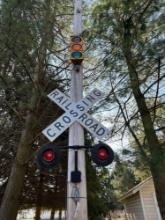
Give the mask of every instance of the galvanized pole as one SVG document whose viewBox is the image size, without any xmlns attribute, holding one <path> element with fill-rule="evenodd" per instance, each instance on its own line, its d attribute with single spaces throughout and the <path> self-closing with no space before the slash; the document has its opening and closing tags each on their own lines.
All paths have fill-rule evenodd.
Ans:
<svg viewBox="0 0 165 220">
<path fill-rule="evenodd" d="M 78 169 L 81 173 L 81 182 L 77 184 L 71 182 L 71 172 L 74 171 L 75 165 L 75 150 L 71 149 L 70 149 L 68 153 L 68 161 L 67 194 L 67 220 L 75 220 L 73 219 L 82 220 L 87 220 L 88 218 L 87 205 L 87 200 L 86 179 L 85 156 L 85 151 L 84 149 L 78 150 Z M 72 68 L 71 79 L 71 90 L 70 95 L 73 102 L 76 102 L 82 99 L 83 95 L 83 69 L 81 64 L 80 70 L 78 72 L 74 70 L 73 66 Z M 80 124 L 76 122 L 69 128 L 69 146 L 77 145 L 81 146 L 84 145 L 84 130 Z M 74 36 L 78 36 L 81 35 L 82 29 L 82 0 L 75 0 L 74 3 L 74 13 L 73 28 L 73 32 Z"/>
</svg>

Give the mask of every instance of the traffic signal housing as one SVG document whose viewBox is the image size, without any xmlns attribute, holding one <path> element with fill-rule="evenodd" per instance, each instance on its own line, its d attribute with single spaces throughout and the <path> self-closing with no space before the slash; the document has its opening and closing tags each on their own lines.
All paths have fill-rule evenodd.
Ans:
<svg viewBox="0 0 165 220">
<path fill-rule="evenodd" d="M 70 52 L 71 52 L 70 57 L 71 62 L 75 65 L 80 65 L 82 62 L 84 58 L 83 55 L 83 50 L 84 52 L 83 45 L 83 41 L 82 37 L 78 36 L 73 36 L 71 37 Z"/>
<path fill-rule="evenodd" d="M 59 164 L 60 160 L 60 151 L 59 147 L 56 146 L 52 143 L 50 143 L 44 146 L 39 149 L 36 155 L 37 164 L 40 170 L 45 171 L 50 171 L 52 170 Z"/>
<path fill-rule="evenodd" d="M 114 159 L 114 154 L 113 150 L 106 144 L 101 142 L 98 144 L 94 145 L 91 149 L 91 157 L 94 163 L 95 163 L 99 166 L 106 166 L 112 163 Z"/>
</svg>

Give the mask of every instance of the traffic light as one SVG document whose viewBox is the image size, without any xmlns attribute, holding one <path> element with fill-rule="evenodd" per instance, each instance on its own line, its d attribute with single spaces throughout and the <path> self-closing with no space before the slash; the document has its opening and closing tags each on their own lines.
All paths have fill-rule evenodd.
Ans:
<svg viewBox="0 0 165 220">
<path fill-rule="evenodd" d="M 114 153 L 113 151 L 108 145 L 101 142 L 98 144 L 94 145 L 91 149 L 91 155 L 93 162 L 94 162 L 99 166 L 106 166 L 112 163 L 114 159 Z"/>
<path fill-rule="evenodd" d="M 50 143 L 40 148 L 37 153 L 36 157 L 38 166 L 40 170 L 45 171 L 51 171 L 53 169 L 59 164 L 60 160 L 60 151 L 59 147 L 56 146 L 52 143 Z"/>
<path fill-rule="evenodd" d="M 70 58 L 71 62 L 75 65 L 80 65 L 82 62 L 84 58 L 83 55 L 83 50 L 84 52 L 83 45 L 83 41 L 82 37 L 78 36 L 72 36 L 71 39 L 70 49 L 71 53 Z"/>
</svg>

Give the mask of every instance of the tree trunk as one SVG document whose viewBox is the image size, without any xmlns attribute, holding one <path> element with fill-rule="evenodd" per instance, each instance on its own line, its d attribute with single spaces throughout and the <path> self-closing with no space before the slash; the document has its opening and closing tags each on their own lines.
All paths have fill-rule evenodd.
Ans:
<svg viewBox="0 0 165 220">
<path fill-rule="evenodd" d="M 35 216 L 35 220 L 40 220 L 41 218 L 40 219 L 41 213 L 41 206 L 36 206 Z"/>
<path fill-rule="evenodd" d="M 108 220 L 112 220 L 110 211 L 108 214 Z"/>
<path fill-rule="evenodd" d="M 136 63 L 133 58 L 133 56 L 131 52 L 130 45 L 128 44 L 129 40 L 128 41 L 128 35 L 126 40 L 127 44 L 123 46 L 126 60 L 129 72 L 130 79 L 132 91 L 138 107 L 141 117 L 147 142 L 149 147 L 151 157 L 149 161 L 149 163 L 155 186 L 158 203 L 162 217 L 162 219 L 165 219 L 165 169 L 165 165 L 164 150 L 160 143 L 156 134 L 150 113 L 146 103 L 145 98 L 143 94 L 140 89 L 140 85 L 138 77 L 138 74 L 136 70 Z"/>
<path fill-rule="evenodd" d="M 62 211 L 63 210 L 59 209 L 59 220 L 62 220 Z"/>
<path fill-rule="evenodd" d="M 41 53 L 43 58 L 39 59 L 38 58 L 38 63 L 36 66 L 36 71 L 34 83 L 35 87 L 32 92 L 32 97 L 30 101 L 31 107 L 31 109 L 27 115 L 25 123 L 25 127 L 21 134 L 20 143 L 19 143 L 16 156 L 15 161 L 11 170 L 11 171 L 8 183 L 5 191 L 0 210 L 0 220 L 15 220 L 17 215 L 17 213 L 19 206 L 19 199 L 21 195 L 22 190 L 24 181 L 24 177 L 29 158 L 30 158 L 33 152 L 32 149 L 32 145 L 34 141 L 34 139 L 36 135 L 36 127 L 38 123 L 37 117 L 39 113 L 38 110 L 40 108 L 40 104 L 42 104 L 37 100 L 41 100 L 41 95 L 42 86 L 44 83 L 44 78 L 45 74 L 44 69 L 44 54 L 46 53 Z"/>
<path fill-rule="evenodd" d="M 55 210 L 55 208 L 53 208 L 52 207 L 51 212 L 50 220 L 54 220 Z"/>
<path fill-rule="evenodd" d="M 40 105 L 42 105 L 41 100 L 42 93 L 45 82 L 45 78 L 46 70 L 45 71 L 47 50 L 50 40 L 50 34 L 46 32 L 48 23 L 50 19 L 50 12 L 49 8 L 51 8 L 50 1 L 46 1 L 48 8 L 45 17 L 43 26 L 43 30 L 41 32 L 45 33 L 42 38 L 40 44 L 37 51 L 36 60 L 36 66 L 33 84 L 32 85 L 34 86 L 32 91 L 31 100 L 30 104 L 31 104 L 29 113 L 27 115 L 25 124 L 25 128 L 21 135 L 20 141 L 18 146 L 17 153 L 14 164 L 13 165 L 5 192 L 2 202 L 0 212 L 0 220 L 15 220 L 17 215 L 17 211 L 19 206 L 19 198 L 20 198 L 23 186 L 25 171 L 26 173 L 26 167 L 29 159 L 32 153 L 32 144 L 36 135 L 35 134 L 36 130 L 36 126 L 39 122 L 37 121 L 37 117 L 39 114 Z"/>
<path fill-rule="evenodd" d="M 39 184 L 37 188 L 38 188 L 37 197 L 36 205 L 35 220 L 40 220 L 41 211 L 42 203 L 42 196 L 43 182 L 43 178 L 44 180 L 43 174 L 40 174 L 40 179 Z"/>
<path fill-rule="evenodd" d="M 29 159 L 32 152 L 32 147 L 31 147 L 34 136 L 34 126 L 36 119 L 36 117 L 32 114 L 34 113 L 29 113 L 26 119 L 25 129 L 22 133 L 20 143 L 18 147 L 17 154 L 15 161 L 12 168 L 8 183 L 5 192 L 2 202 L 1 208 L 0 211 L 0 220 L 15 220 L 17 215 L 17 211 L 19 206 L 19 200 L 23 186 L 25 171 L 26 173 L 26 167 Z"/>
</svg>

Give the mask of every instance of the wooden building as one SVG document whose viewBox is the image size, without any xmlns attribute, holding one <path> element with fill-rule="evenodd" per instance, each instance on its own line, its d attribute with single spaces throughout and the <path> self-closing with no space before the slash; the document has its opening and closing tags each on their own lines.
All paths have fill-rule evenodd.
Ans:
<svg viewBox="0 0 165 220">
<path fill-rule="evenodd" d="M 148 178 L 139 184 L 128 191 L 121 199 L 121 201 L 124 206 L 127 217 L 128 220 L 162 220 L 159 209 L 155 193 L 155 190 L 153 181 L 152 177 L 150 177 Z"/>
</svg>

